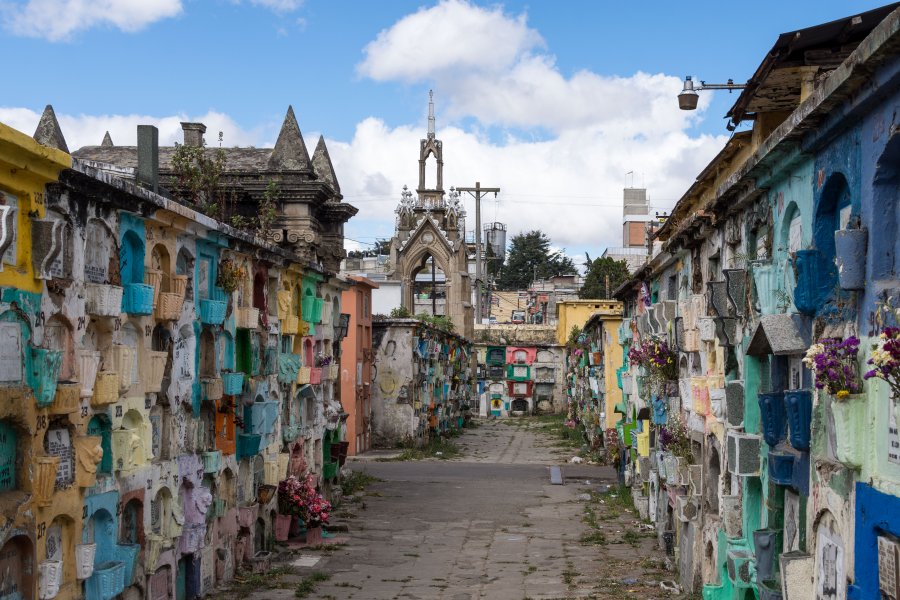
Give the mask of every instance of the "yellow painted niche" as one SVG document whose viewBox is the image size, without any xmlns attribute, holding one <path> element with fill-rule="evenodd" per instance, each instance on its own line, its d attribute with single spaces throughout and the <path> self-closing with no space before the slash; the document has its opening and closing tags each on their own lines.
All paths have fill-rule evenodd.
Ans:
<svg viewBox="0 0 900 600">
<path fill-rule="evenodd" d="M 31 228 L 31 217 L 43 218 L 46 213 L 44 194 L 46 184 L 57 181 L 61 170 L 71 167 L 72 161 L 70 154 L 36 143 L 31 137 L 0 122 L 0 205 L 16 204 L 17 210 L 15 217 L 16 229 L 15 248 L 8 256 L 14 256 L 14 264 L 3 264 L 3 269 L 0 273 L 0 286 L 11 286 L 28 292 L 39 293 L 42 288 L 41 281 L 34 278 L 31 256 L 32 245 Z"/>
</svg>

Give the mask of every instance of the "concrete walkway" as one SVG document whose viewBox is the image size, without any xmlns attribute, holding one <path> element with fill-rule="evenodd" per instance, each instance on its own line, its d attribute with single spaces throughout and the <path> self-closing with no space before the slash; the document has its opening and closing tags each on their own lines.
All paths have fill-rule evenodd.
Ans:
<svg viewBox="0 0 900 600">
<path fill-rule="evenodd" d="M 456 440 L 463 452 L 458 459 L 405 462 L 356 462 L 351 467 L 379 477 L 359 502 L 344 506 L 351 514 L 341 521 L 349 526 L 347 545 L 304 553 L 307 563 L 319 559 L 313 567 L 293 567 L 290 573 L 269 581 L 276 588 L 241 594 L 242 598 L 273 600 L 295 597 L 295 587 L 313 573 L 324 573 L 331 577 L 316 584 L 306 598 L 334 599 L 507 600 L 582 598 L 672 598 L 660 589 L 659 580 L 672 578 L 662 567 L 664 558 L 652 536 L 640 527 L 637 515 L 614 495 L 596 493 L 614 483 L 614 474 L 611 468 L 586 465 L 564 465 L 572 451 L 561 449 L 542 429 L 537 421 L 492 421 L 472 429 Z M 563 465 L 566 485 L 549 485 L 549 465 Z"/>
</svg>

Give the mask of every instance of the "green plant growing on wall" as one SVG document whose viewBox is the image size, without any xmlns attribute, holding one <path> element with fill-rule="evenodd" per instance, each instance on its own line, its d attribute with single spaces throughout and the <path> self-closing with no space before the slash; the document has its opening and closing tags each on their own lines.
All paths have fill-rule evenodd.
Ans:
<svg viewBox="0 0 900 600">
<path fill-rule="evenodd" d="M 452 320 L 449 316 L 439 315 L 433 316 L 423 312 L 417 315 L 416 318 L 420 321 L 435 328 L 449 333 L 453 333 L 455 326 Z"/>
<path fill-rule="evenodd" d="M 579 338 L 582 332 L 581 327 L 575 325 L 570 330 L 567 342 L 567 346 L 572 347 L 576 346 Z"/>
<path fill-rule="evenodd" d="M 233 207 L 234 197 L 226 193 L 221 184 L 221 178 L 225 167 L 226 157 L 224 150 L 220 149 L 209 153 L 205 147 L 191 146 L 176 143 L 171 163 L 175 175 L 176 185 L 192 207 L 209 216 L 221 220 L 229 217 Z"/>
<path fill-rule="evenodd" d="M 256 230 L 256 234 L 260 237 L 265 238 L 272 224 L 275 220 L 277 216 L 277 205 L 280 198 L 280 189 L 275 181 L 271 180 L 268 183 L 259 206 L 258 220 Z"/>
<path fill-rule="evenodd" d="M 233 293 L 247 277 L 245 269 L 233 261 L 226 259 L 219 263 L 216 281 L 216 285 L 228 294 Z"/>
<path fill-rule="evenodd" d="M 391 318 L 410 318 L 413 316 L 410 311 L 406 308 L 402 306 L 396 307 L 391 310 L 390 315 Z"/>
</svg>

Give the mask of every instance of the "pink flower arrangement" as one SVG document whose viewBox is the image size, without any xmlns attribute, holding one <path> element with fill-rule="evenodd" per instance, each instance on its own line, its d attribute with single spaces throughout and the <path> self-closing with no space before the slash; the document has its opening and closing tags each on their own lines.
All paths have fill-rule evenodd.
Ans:
<svg viewBox="0 0 900 600">
<path fill-rule="evenodd" d="M 280 514 L 300 517 L 307 525 L 313 524 L 317 525 L 328 522 L 331 505 L 315 488 L 315 480 L 311 474 L 302 479 L 292 476 L 280 482 L 278 488 L 278 504 Z"/>
</svg>

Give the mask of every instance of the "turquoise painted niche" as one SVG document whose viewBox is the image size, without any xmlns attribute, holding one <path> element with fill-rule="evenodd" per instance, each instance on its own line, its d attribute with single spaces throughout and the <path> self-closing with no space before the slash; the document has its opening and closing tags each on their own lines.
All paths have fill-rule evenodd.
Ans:
<svg viewBox="0 0 900 600">
<path fill-rule="evenodd" d="M 31 368 L 27 374 L 28 384 L 32 389 L 38 407 L 46 407 L 52 404 L 55 396 L 59 371 L 63 357 L 62 351 L 55 351 L 42 348 L 31 348 Z"/>
<path fill-rule="evenodd" d="M 145 238 L 145 225 L 143 219 L 132 214 L 123 212 L 119 214 L 120 245 L 119 254 L 119 266 L 122 284 L 144 284 Z"/>
<path fill-rule="evenodd" d="M 91 436 L 99 436 L 101 439 L 101 447 L 103 451 L 103 456 L 98 466 L 97 470 L 98 474 L 112 474 L 112 468 L 111 431 L 111 425 L 108 418 L 104 415 L 95 415 L 88 424 L 87 433 Z"/>
<path fill-rule="evenodd" d="M 16 486 L 16 461 L 18 436 L 14 427 L 9 423 L 0 421 L 0 492 L 13 490 Z"/>
</svg>

